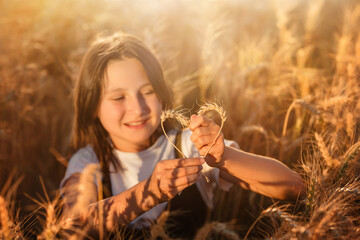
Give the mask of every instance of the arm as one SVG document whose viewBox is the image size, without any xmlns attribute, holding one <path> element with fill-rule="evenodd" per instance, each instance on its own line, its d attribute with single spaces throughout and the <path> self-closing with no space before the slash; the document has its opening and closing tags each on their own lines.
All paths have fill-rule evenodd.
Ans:
<svg viewBox="0 0 360 240">
<path fill-rule="evenodd" d="M 119 194 L 101 201 L 97 200 L 97 188 L 94 182 L 90 187 L 87 187 L 86 191 L 89 195 L 87 199 L 91 204 L 79 214 L 79 208 L 76 202 L 80 194 L 77 186 L 80 174 L 74 174 L 65 182 L 63 190 L 64 206 L 64 212 L 65 216 L 75 218 L 80 215 L 80 219 L 85 220 L 91 225 L 97 225 L 101 223 L 99 216 L 101 211 L 103 223 L 107 230 L 112 231 L 118 225 L 124 225 L 130 222 L 143 213 L 149 210 L 159 203 L 167 201 L 174 197 L 185 188 L 195 183 L 199 178 L 204 160 L 199 158 L 190 158 L 186 159 L 177 159 L 165 160 L 158 162 L 152 175 L 147 179 L 137 184 L 131 188 Z"/>
<path fill-rule="evenodd" d="M 241 186 L 246 189 L 251 190 L 270 197 L 284 200 L 285 199 L 297 199 L 303 190 L 304 186 L 302 179 L 298 174 L 279 161 L 272 158 L 257 155 L 249 153 L 230 147 L 225 147 L 223 158 L 221 162 L 216 166 L 221 169 L 220 177 L 229 181 L 231 181 Z"/>
<path fill-rule="evenodd" d="M 220 177 L 239 185 L 246 189 L 254 191 L 273 198 L 282 199 L 296 199 L 304 190 L 304 184 L 300 176 L 279 161 L 272 158 L 257 155 L 249 153 L 230 147 L 225 147 L 223 134 L 221 133 L 214 145 L 205 159 L 210 166 L 217 167 L 221 170 Z M 205 154 L 220 128 L 211 120 L 203 116 L 192 116 L 190 126 L 190 128 L 193 132 L 191 139 L 194 143 L 200 154 Z"/>
</svg>

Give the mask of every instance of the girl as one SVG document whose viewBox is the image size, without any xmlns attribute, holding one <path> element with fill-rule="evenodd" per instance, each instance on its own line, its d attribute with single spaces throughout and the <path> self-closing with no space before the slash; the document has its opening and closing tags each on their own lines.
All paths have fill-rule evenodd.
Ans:
<svg viewBox="0 0 360 240">
<path fill-rule="evenodd" d="M 93 43 L 84 58 L 75 90 L 75 116 L 73 142 L 76 153 L 71 157 L 61 186 L 66 216 L 73 216 L 77 210 L 74 206 L 79 194 L 75 186 L 79 182 L 80 174 L 86 166 L 92 163 L 100 163 L 103 176 L 102 180 L 106 199 L 98 202 L 96 181 L 87 189 L 91 203 L 86 220 L 95 226 L 99 224 L 97 213 L 101 205 L 103 222 L 108 231 L 112 231 L 119 225 L 127 225 L 135 229 L 148 228 L 167 207 L 172 211 L 180 208 L 179 221 L 171 231 L 190 238 L 194 235 L 197 227 L 204 223 L 207 207 L 212 207 L 212 190 L 215 183 L 225 190 L 235 183 L 247 189 L 278 199 L 296 199 L 304 187 L 300 176 L 278 161 L 273 159 L 248 153 L 238 150 L 236 142 L 224 140 L 222 133 L 207 156 L 203 158 L 198 157 L 206 152 L 219 130 L 219 126 L 207 117 L 192 115 L 189 127 L 180 134 L 173 128 L 167 127 L 169 138 L 174 142 L 179 142 L 184 154 L 191 158 L 179 159 L 174 149 L 163 135 L 160 126 L 160 117 L 162 110 L 171 107 L 172 96 L 165 84 L 161 67 L 154 55 L 137 38 L 119 33 L 106 38 L 99 39 Z M 207 183 L 201 173 L 202 169 L 212 182 Z M 186 220 L 186 214 L 192 218 Z"/>
</svg>

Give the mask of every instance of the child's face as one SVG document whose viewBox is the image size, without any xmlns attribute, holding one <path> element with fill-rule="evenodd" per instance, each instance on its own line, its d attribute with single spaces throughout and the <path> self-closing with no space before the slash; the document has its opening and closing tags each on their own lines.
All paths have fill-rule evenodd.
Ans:
<svg viewBox="0 0 360 240">
<path fill-rule="evenodd" d="M 98 112 L 98 116 L 103 126 L 110 136 L 116 148 L 122 151 L 131 152 L 137 152 L 146 149 L 150 144 L 150 137 L 159 125 L 162 106 L 157 97 L 145 71 L 141 63 L 135 57 L 122 60 L 114 60 L 109 62 L 105 71 L 104 82 L 104 90 L 101 98 Z"/>
</svg>

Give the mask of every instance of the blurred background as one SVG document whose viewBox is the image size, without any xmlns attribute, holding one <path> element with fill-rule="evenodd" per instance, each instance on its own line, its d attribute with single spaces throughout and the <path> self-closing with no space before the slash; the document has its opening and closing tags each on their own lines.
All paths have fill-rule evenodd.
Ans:
<svg viewBox="0 0 360 240">
<path fill-rule="evenodd" d="M 44 215 L 36 211 L 40 206 L 34 199 L 44 203 L 48 194 L 51 201 L 58 193 L 59 184 L 64 174 L 69 154 L 73 112 L 72 91 L 82 58 L 88 46 L 95 37 L 121 31 L 135 35 L 144 41 L 154 52 L 162 64 L 168 84 L 174 89 L 177 105 L 196 111 L 196 103 L 206 99 L 217 100 L 225 106 L 228 116 L 224 129 L 225 137 L 237 141 L 243 150 L 276 158 L 301 173 L 309 186 L 319 185 L 321 181 L 338 182 L 340 187 L 357 178 L 354 171 L 350 177 L 344 168 L 350 164 L 344 157 L 348 149 L 358 141 L 359 103 L 360 31 L 360 2 L 356 0 L 218 0 L 130 1 L 60 0 L 7 1 L 1 0 L 0 5 L 0 188 L 2 196 L 6 196 L 7 208 L 25 236 L 32 236 L 42 232 Z M 258 216 L 273 200 L 234 187 L 226 194 L 217 189 L 216 206 L 211 215 L 211 221 L 231 221 L 237 225 L 238 235 L 243 236 Z M 300 203 L 306 210 L 301 210 L 302 222 L 306 229 L 311 229 L 310 219 L 319 207 L 316 196 L 324 193 L 325 189 L 309 191 L 304 201 Z M 254 237 L 274 235 L 278 229 L 270 226 L 259 231 Z M 348 180 L 329 174 L 340 170 L 347 174 Z"/>
</svg>

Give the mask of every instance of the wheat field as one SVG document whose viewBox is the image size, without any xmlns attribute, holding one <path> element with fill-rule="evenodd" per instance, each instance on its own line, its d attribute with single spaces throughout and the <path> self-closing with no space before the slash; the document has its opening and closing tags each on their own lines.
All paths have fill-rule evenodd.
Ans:
<svg viewBox="0 0 360 240">
<path fill-rule="evenodd" d="M 28 1 L 0 1 L 0 239 L 80 239 L 85 236 L 81 229 L 76 229 L 62 217 L 59 208 L 59 185 L 64 174 L 69 156 L 73 112 L 72 91 L 82 58 L 92 39 L 98 35 L 122 31 L 138 36 L 151 48 L 161 62 L 167 83 L 174 89 L 176 105 L 196 112 L 202 100 L 215 100 L 221 102 L 228 114 L 223 130 L 225 137 L 237 141 L 243 150 L 276 158 L 301 174 L 306 182 L 306 195 L 295 202 L 286 202 L 268 198 L 234 186 L 228 193 L 215 189 L 214 209 L 210 213 L 206 224 L 197 232 L 196 239 L 360 239 L 360 131 L 360 2 L 356 0 L 247 0 L 151 1 L 40 0 Z M 170 239 L 163 227 L 167 217 L 166 211 L 151 229 L 150 239 Z M 119 239 L 132 239 L 120 230 L 113 235 Z M 102 232 L 101 238 L 108 239 Z M 88 171 L 98 171 L 94 167 Z"/>
</svg>

